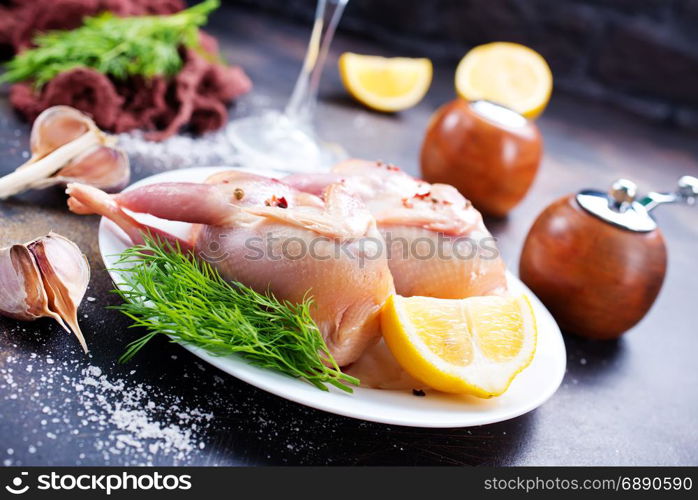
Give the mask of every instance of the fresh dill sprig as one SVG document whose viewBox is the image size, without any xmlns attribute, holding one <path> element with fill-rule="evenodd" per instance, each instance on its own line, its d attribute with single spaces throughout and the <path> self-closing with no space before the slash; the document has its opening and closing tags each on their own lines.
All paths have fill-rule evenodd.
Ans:
<svg viewBox="0 0 698 500">
<path fill-rule="evenodd" d="M 84 25 L 73 30 L 48 32 L 37 36 L 34 40 L 36 47 L 19 53 L 6 64 L 6 71 L 0 78 L 0 82 L 32 81 L 38 89 L 59 74 L 80 67 L 90 68 L 120 80 L 135 75 L 151 78 L 157 75 L 170 76 L 177 74 L 183 65 L 179 50 L 181 45 L 200 50 L 198 28 L 206 23 L 209 14 L 220 5 L 220 0 L 207 0 L 190 8 L 171 15 L 130 17 L 120 18 L 108 12 L 84 19 Z"/>
<path fill-rule="evenodd" d="M 326 383 L 352 393 L 348 384 L 359 385 L 357 379 L 343 373 L 329 352 L 318 327 L 310 315 L 312 300 L 309 296 L 300 304 L 279 300 L 272 295 L 259 293 L 239 283 L 228 283 L 208 263 L 185 254 L 168 243 L 144 235 L 144 243 L 128 249 L 122 253 L 117 264 L 117 269 L 125 285 L 114 291 L 124 299 L 125 303 L 115 307 L 134 321 L 133 327 L 144 327 L 149 333 L 129 344 L 120 361 L 129 361 L 150 339 L 159 334 L 169 335 L 173 342 L 199 347 L 214 355 L 240 355 L 256 366 L 272 369 L 294 377 L 306 380 L 322 390 L 327 390 Z"/>
</svg>

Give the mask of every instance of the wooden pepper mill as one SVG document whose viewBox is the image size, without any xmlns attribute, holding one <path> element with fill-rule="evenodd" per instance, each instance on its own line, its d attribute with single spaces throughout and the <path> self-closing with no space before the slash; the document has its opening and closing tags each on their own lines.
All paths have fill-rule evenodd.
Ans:
<svg viewBox="0 0 698 500">
<path fill-rule="evenodd" d="M 608 193 L 592 190 L 585 190 L 559 199 L 546 208 L 533 224 L 526 239 L 520 261 L 520 277 L 549 309 L 563 330 L 590 338 L 603 339 L 617 338 L 640 321 L 651 307 L 659 292 L 666 274 L 667 252 L 663 237 L 650 213 L 658 204 L 681 203 L 693 204 L 698 196 L 698 178 L 689 176 L 679 178 L 677 191 L 670 193 L 651 193 L 638 200 L 636 184 L 624 179 L 616 180 Z"/>
</svg>

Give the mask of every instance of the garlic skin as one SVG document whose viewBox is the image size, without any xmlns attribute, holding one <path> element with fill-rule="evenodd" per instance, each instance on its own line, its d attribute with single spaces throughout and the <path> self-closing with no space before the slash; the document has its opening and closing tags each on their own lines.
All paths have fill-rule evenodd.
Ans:
<svg viewBox="0 0 698 500">
<path fill-rule="evenodd" d="M 0 250 L 0 282 L 3 286 L 0 290 L 0 314 L 19 320 L 33 320 L 43 317 L 52 317 L 68 332 L 72 330 L 86 353 L 88 350 L 77 320 L 77 310 L 85 294 L 90 278 L 90 268 L 87 260 L 75 243 L 58 234 L 52 232 L 47 235 L 22 245 L 14 245 Z"/>
<path fill-rule="evenodd" d="M 130 177 L 130 169 L 126 155 L 113 147 L 116 141 L 114 137 L 102 132 L 88 116 L 77 110 L 68 106 L 54 106 L 42 112 L 33 124 L 30 143 L 32 157 L 13 172 L 0 179 L 0 200 L 30 189 L 43 188 L 52 185 L 65 183 L 64 177 L 69 177 L 59 172 L 63 169 L 76 170 L 81 172 L 79 179 L 83 182 L 97 187 L 115 190 L 126 185 Z M 94 172 L 86 171 L 90 165 Z M 115 169 L 114 173 L 109 171 L 110 167 Z M 103 166 L 100 161 L 107 161 Z M 106 150 L 98 149 L 105 146 Z M 54 177 L 58 171 L 58 178 Z"/>
</svg>

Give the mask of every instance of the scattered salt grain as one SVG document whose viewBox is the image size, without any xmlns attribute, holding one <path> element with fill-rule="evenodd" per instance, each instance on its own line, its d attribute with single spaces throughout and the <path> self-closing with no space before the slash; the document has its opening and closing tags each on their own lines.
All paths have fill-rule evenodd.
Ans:
<svg viewBox="0 0 698 500">
<path fill-rule="evenodd" d="M 194 454 L 205 448 L 202 438 L 208 430 L 214 415 L 187 403 L 181 396 L 165 393 L 146 383 L 137 383 L 106 373 L 98 366 L 90 365 L 80 370 L 78 361 L 66 363 L 49 358 L 33 357 L 32 368 L 26 370 L 31 378 L 31 390 L 26 392 L 27 403 L 36 405 L 25 418 L 29 421 L 38 413 L 52 417 L 35 420 L 24 441 L 34 437 L 34 441 L 27 444 L 28 453 L 34 455 L 46 443 L 64 442 L 77 436 L 90 436 L 90 445 L 104 464 L 109 464 L 115 455 L 123 465 L 146 465 L 156 463 L 170 463 L 174 465 L 189 462 Z M 0 389 L 15 389 L 6 395 L 6 399 L 16 399 L 18 394 L 24 396 L 13 375 L 12 364 L 22 362 L 8 355 L 0 367 Z M 14 448 L 6 448 L 3 465 L 13 465 Z M 41 405 L 41 398 L 47 398 L 51 405 Z M 57 396 L 75 390 L 74 395 Z M 86 453 L 80 453 L 80 460 L 85 459 Z"/>
</svg>

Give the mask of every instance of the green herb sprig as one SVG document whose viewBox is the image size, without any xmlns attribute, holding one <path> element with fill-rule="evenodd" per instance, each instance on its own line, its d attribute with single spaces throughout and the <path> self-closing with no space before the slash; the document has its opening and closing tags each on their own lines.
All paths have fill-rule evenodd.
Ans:
<svg viewBox="0 0 698 500">
<path fill-rule="evenodd" d="M 329 352 L 320 332 L 310 313 L 312 299 L 308 296 L 300 305 L 280 300 L 269 294 L 261 294 L 239 283 L 228 283 L 208 263 L 184 254 L 168 243 L 146 236 L 144 243 L 128 249 L 120 255 L 117 267 L 125 285 L 114 291 L 124 299 L 125 303 L 115 307 L 134 321 L 133 327 L 145 327 L 149 333 L 130 344 L 120 361 L 128 361 L 154 337 L 159 334 L 169 335 L 173 342 L 199 347 L 214 355 L 240 355 L 256 366 L 275 370 L 293 377 L 304 379 L 322 390 L 327 390 L 326 383 L 352 393 L 348 384 L 359 385 L 357 379 L 343 373 Z"/>
<path fill-rule="evenodd" d="M 108 12 L 85 19 L 82 27 L 66 31 L 54 31 L 39 35 L 34 40 L 36 47 L 20 53 L 6 64 L 6 71 L 0 78 L 0 82 L 32 81 L 38 89 L 59 74 L 80 67 L 90 68 L 120 80 L 136 75 L 151 78 L 157 75 L 170 76 L 177 74 L 183 65 L 179 50 L 181 45 L 200 50 L 198 28 L 206 23 L 209 14 L 220 5 L 219 0 L 207 0 L 190 8 L 171 15 L 119 18 Z"/>
</svg>

